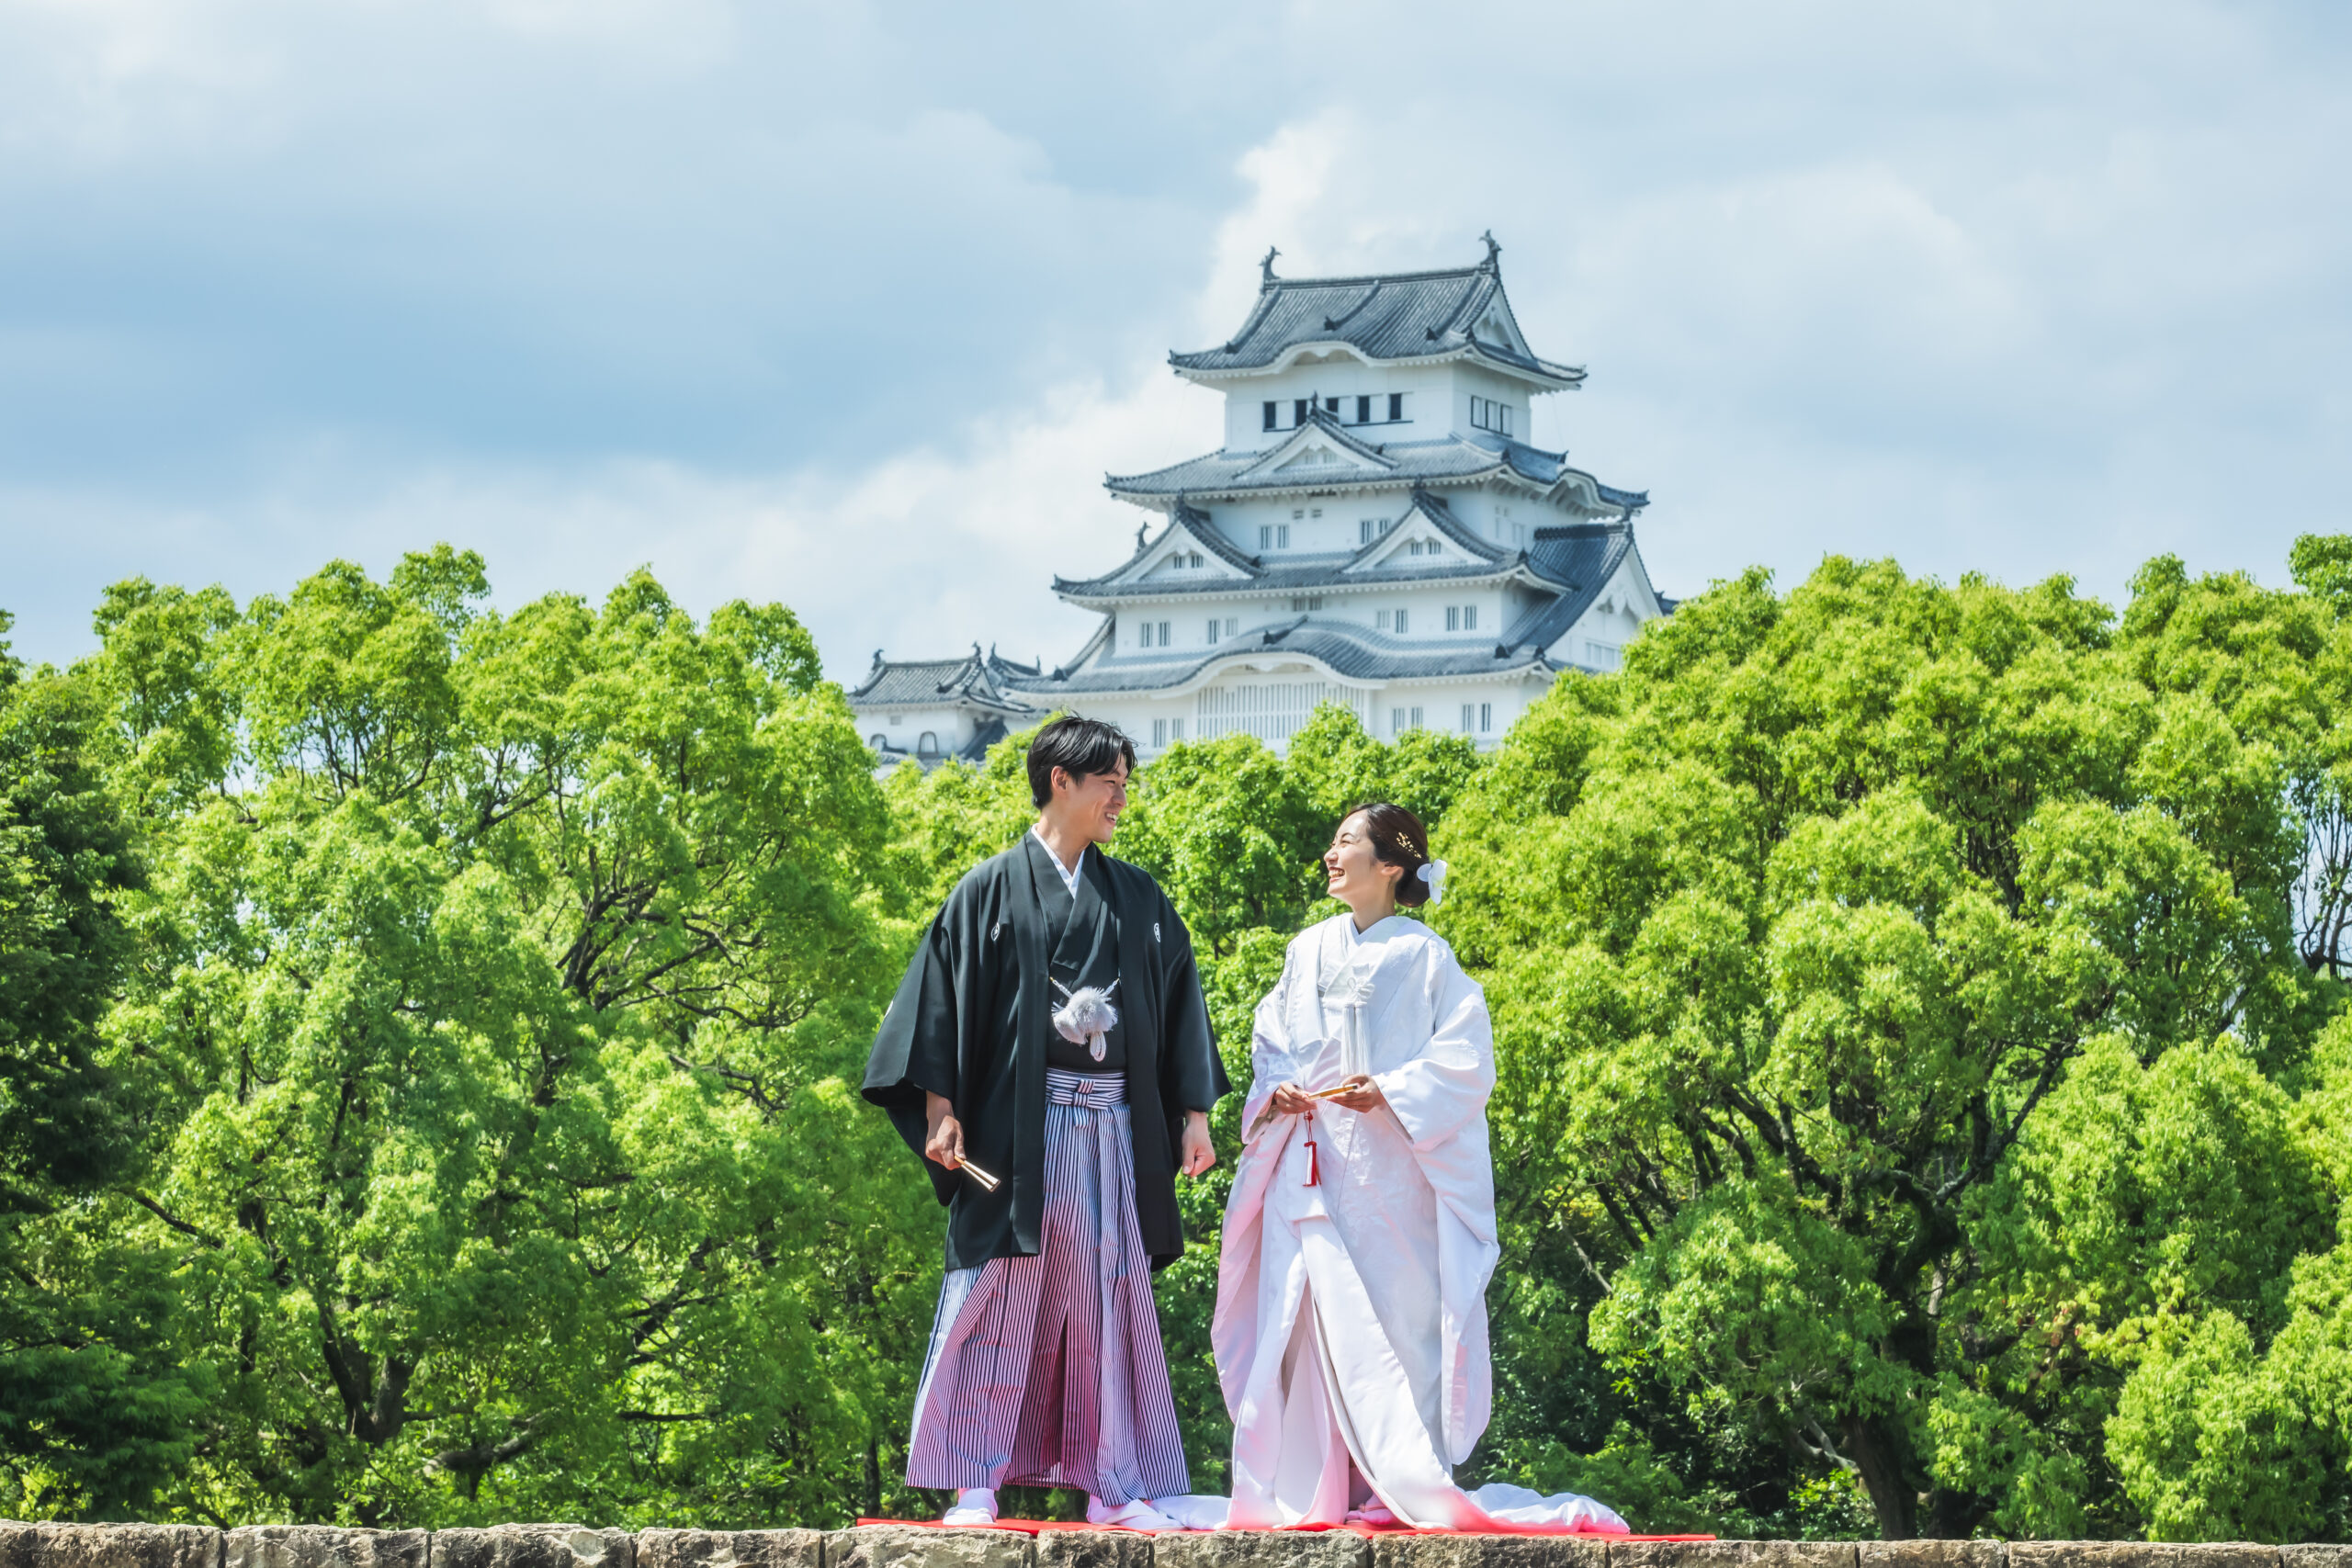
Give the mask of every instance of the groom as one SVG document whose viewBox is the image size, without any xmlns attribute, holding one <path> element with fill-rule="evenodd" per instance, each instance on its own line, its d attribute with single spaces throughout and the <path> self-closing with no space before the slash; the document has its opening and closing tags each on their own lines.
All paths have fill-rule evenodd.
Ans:
<svg viewBox="0 0 2352 1568">
<path fill-rule="evenodd" d="M 1043 727 L 1026 754 L 1036 823 L 1019 843 L 967 874 L 932 922 L 885 1017 L 863 1087 L 922 1156 L 948 1216 L 945 1278 L 914 1412 L 907 1481 L 959 1492 L 946 1524 L 992 1524 L 1000 1485 L 1083 1488 L 1091 1523 L 1172 1529 L 1149 1500 L 1190 1490 L 1149 1278 L 1184 1247 L 1173 1173 L 1197 1177 L 1216 1163 L 1205 1114 L 1229 1086 L 1216 1051 L 1186 928 L 1148 874 L 1102 854 L 1125 807 L 1135 749 L 1119 730 L 1100 721 L 1063 716 Z"/>
</svg>

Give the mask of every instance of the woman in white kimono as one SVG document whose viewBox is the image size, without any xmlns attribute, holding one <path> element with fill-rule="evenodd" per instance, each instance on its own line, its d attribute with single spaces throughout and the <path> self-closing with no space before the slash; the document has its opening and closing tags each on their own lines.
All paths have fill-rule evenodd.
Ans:
<svg viewBox="0 0 2352 1568">
<path fill-rule="evenodd" d="M 1227 1403 L 1235 1424 L 1229 1529 L 1395 1522 L 1419 1528 L 1626 1530 L 1617 1515 L 1588 1499 L 1498 1485 L 1465 1494 L 1452 1479 L 1488 1422 L 1491 1385 L 1485 1290 L 1498 1255 L 1486 1104 L 1495 1080 L 1491 1028 L 1483 996 L 1441 937 L 1396 909 L 1440 900 L 1445 866 L 1430 861 L 1423 825 L 1403 807 L 1375 803 L 1350 813 L 1324 858 L 1330 891 L 1350 911 L 1310 928 L 1290 942 L 1283 976 L 1255 1013 L 1253 1086 L 1243 1112 L 1243 1146 L 1227 1213 L 1213 1337 Z"/>
</svg>

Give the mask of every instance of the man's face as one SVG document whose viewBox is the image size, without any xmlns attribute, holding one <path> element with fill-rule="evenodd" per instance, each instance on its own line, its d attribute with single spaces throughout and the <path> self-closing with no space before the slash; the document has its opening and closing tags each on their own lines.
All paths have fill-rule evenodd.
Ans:
<svg viewBox="0 0 2352 1568">
<path fill-rule="evenodd" d="M 1090 841 L 1099 844 L 1110 842 L 1127 801 L 1128 764 L 1120 757 L 1109 773 L 1072 776 L 1065 770 L 1056 767 L 1053 775 L 1057 808 L 1066 823 L 1085 834 Z"/>
</svg>

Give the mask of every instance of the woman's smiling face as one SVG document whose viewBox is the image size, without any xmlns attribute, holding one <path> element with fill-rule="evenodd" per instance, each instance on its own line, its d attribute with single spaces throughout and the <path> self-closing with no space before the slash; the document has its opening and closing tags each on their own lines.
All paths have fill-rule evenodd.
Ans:
<svg viewBox="0 0 2352 1568">
<path fill-rule="evenodd" d="M 1401 874 L 1401 868 L 1376 860 L 1364 818 L 1360 812 L 1345 818 L 1336 832 L 1333 842 L 1323 857 L 1329 895 L 1360 909 L 1363 900 L 1393 900 L 1395 885 Z"/>
</svg>

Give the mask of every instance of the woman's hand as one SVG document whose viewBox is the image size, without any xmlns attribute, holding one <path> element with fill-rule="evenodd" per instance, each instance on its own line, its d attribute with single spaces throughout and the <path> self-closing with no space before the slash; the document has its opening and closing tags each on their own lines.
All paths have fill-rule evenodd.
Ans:
<svg viewBox="0 0 2352 1568">
<path fill-rule="evenodd" d="M 1294 1083 L 1285 1082 L 1274 1089 L 1270 1104 L 1271 1111 L 1281 1116 L 1310 1113 L 1316 1103 L 1303 1089 Z"/>
<path fill-rule="evenodd" d="M 1369 1075 L 1356 1074 L 1342 1080 L 1341 1091 L 1329 1097 L 1328 1103 L 1360 1112 L 1367 1112 L 1385 1104 L 1385 1095 L 1375 1081 Z"/>
<path fill-rule="evenodd" d="M 928 1128 L 924 1154 L 927 1158 L 951 1170 L 960 1168 L 964 1159 L 964 1138 L 960 1124 L 953 1113 L 951 1102 L 945 1097 L 927 1092 L 925 1098 Z"/>
</svg>

